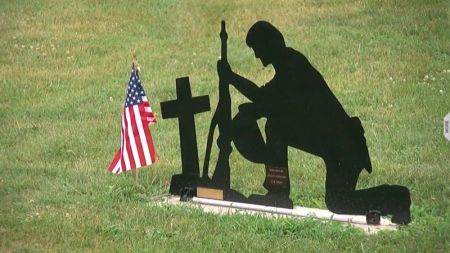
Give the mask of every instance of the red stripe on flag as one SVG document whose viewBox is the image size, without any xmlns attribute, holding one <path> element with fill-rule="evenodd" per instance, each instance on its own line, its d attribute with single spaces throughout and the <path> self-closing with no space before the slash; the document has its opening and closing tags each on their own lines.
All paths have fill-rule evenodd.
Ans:
<svg viewBox="0 0 450 253">
<path fill-rule="evenodd" d="M 151 163 L 154 163 L 156 160 L 156 155 L 154 146 L 150 129 L 150 124 L 156 123 L 156 118 L 155 118 L 150 106 L 149 102 L 144 102 L 143 111 L 141 114 L 145 115 L 145 117 L 142 117 L 142 119 L 145 131 L 145 135 L 150 153 L 151 159 Z"/>
<path fill-rule="evenodd" d="M 141 111 L 141 115 L 145 115 L 145 121 L 143 116 L 143 122 L 149 122 L 147 123 L 153 124 L 157 122 L 156 118 L 155 118 L 154 114 L 151 109 L 150 104 L 149 102 L 143 102 L 143 107 L 144 109 L 142 113 Z"/>
<path fill-rule="evenodd" d="M 142 167 L 143 166 L 147 165 L 145 159 L 143 151 L 143 147 L 140 139 L 140 135 L 139 130 L 137 124 L 139 124 L 135 121 L 137 121 L 136 117 L 134 113 L 134 110 L 130 108 L 129 113 L 130 111 L 130 120 L 133 132 L 135 142 L 139 158 L 138 156 L 138 158 Z M 141 115 L 137 115 L 139 119 L 139 117 Z M 140 108 L 139 105 L 138 108 Z"/>
<path fill-rule="evenodd" d="M 156 154 L 153 142 L 151 133 L 149 129 L 147 130 L 149 131 L 145 131 L 147 141 L 149 149 L 152 162 L 153 164 L 156 160 Z M 147 126 L 148 128 L 150 127 L 148 126 Z"/>
<path fill-rule="evenodd" d="M 125 107 L 122 112 L 121 130 L 121 166 L 120 171 L 125 173 L 126 169 L 125 159 L 128 159 L 128 157 L 125 157 L 125 149 L 124 151 L 125 143 L 125 109 L 126 111 Z"/>
<path fill-rule="evenodd" d="M 119 148 L 115 155 L 112 162 L 111 163 L 108 169 L 111 172 L 113 172 L 113 170 L 117 165 L 120 161 L 121 154 L 121 150 Z"/>
<path fill-rule="evenodd" d="M 134 169 L 136 168 L 136 164 L 134 158 L 131 147 L 129 135 L 128 136 L 129 123 L 125 116 L 125 127 L 124 132 L 126 133 L 125 136 L 125 140 L 126 144 L 125 147 L 128 154 L 128 155 L 130 162 L 130 169 Z M 127 111 L 129 111 L 129 108 L 126 108 Z M 128 168 L 125 169 L 125 170 L 126 171 Z"/>
</svg>

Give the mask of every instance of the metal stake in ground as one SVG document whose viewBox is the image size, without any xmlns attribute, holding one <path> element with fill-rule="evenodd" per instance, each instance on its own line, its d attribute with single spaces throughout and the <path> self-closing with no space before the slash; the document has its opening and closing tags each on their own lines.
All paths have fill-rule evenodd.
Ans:
<svg viewBox="0 0 450 253">
<path fill-rule="evenodd" d="M 169 192 L 172 194 L 179 194 L 184 188 L 189 187 L 195 188 L 199 177 L 199 165 L 194 116 L 194 114 L 211 110 L 210 109 L 209 97 L 207 96 L 192 97 L 189 80 L 189 77 L 184 77 L 176 79 L 176 84 L 177 100 L 167 101 L 161 103 L 162 118 L 164 119 L 177 117 L 179 124 L 180 141 L 182 164 L 182 174 L 177 175 L 173 175 Z"/>
</svg>

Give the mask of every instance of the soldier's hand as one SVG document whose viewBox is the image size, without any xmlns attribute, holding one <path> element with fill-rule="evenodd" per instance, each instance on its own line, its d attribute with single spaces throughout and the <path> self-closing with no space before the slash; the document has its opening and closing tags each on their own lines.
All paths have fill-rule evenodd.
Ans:
<svg viewBox="0 0 450 253">
<path fill-rule="evenodd" d="M 217 70 L 219 77 L 220 80 L 225 83 L 228 84 L 231 82 L 232 77 L 234 73 L 231 69 L 231 68 L 228 62 L 223 60 L 218 60 L 217 65 Z"/>
<path fill-rule="evenodd" d="M 256 120 L 263 117 L 263 112 L 262 108 L 255 103 L 244 103 L 240 105 L 239 106 L 239 113 Z"/>
</svg>

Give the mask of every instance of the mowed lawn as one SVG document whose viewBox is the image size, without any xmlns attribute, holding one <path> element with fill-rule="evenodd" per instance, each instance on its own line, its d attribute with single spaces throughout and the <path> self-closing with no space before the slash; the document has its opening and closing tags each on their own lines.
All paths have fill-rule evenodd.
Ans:
<svg viewBox="0 0 450 253">
<path fill-rule="evenodd" d="M 450 5 L 448 1 L 429 0 L 325 1 L 318 0 L 288 1 L 195 1 L 154 0 L 144 1 L 70 1 L 66 0 L 18 1 L 1 0 L 0 5 L 0 252 L 352 252 L 450 252 L 450 142 L 443 137 L 443 119 L 450 110 Z M 155 200 L 168 193 L 171 175 L 181 172 L 181 163 L 177 119 L 161 120 L 160 102 L 176 98 L 175 78 L 189 75 L 193 96 L 209 95 L 213 111 L 218 99 L 216 62 L 220 53 L 219 25 L 222 19 L 227 21 L 229 62 L 234 70 L 262 85 L 275 74 L 271 67 L 264 68 L 245 44 L 245 34 L 256 20 L 269 20 L 282 31 L 288 45 L 304 53 L 322 74 L 348 113 L 362 119 L 374 168 L 373 174 L 361 173 L 358 189 L 386 183 L 406 185 L 411 191 L 413 223 L 398 230 L 369 235 L 341 223 L 290 219 L 270 219 L 248 216 L 217 216 L 203 213 L 198 210 L 155 205 Z M 113 176 L 106 170 L 120 144 L 120 119 L 133 53 L 141 65 L 141 79 L 159 121 L 151 127 L 159 162 L 139 171 L 139 185 L 134 184 L 134 172 Z M 295 205 L 324 208 L 324 186 L 325 168 L 322 160 L 298 150 L 289 149 L 292 195 Z M 231 158 L 232 187 L 246 194 L 263 193 L 264 168 L 247 162 L 235 150 Z M 204 157 L 207 133 L 212 111 L 195 115 L 200 164 Z M 232 89 L 233 111 L 246 99 Z M 218 147 L 214 147 L 211 164 L 215 162 Z"/>
</svg>

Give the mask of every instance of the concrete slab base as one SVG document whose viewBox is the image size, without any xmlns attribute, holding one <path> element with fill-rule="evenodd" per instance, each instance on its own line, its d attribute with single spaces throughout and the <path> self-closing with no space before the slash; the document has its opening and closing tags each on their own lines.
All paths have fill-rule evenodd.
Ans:
<svg viewBox="0 0 450 253">
<path fill-rule="evenodd" d="M 338 221 L 362 229 L 370 235 L 382 230 L 395 230 L 397 225 L 389 221 L 389 220 L 381 216 L 380 225 L 371 225 L 367 224 L 365 215 L 349 215 L 335 214 L 325 209 L 311 208 L 296 206 L 292 209 L 281 208 L 243 203 L 217 200 L 194 197 L 191 201 L 185 202 L 180 201 L 180 196 L 171 195 L 171 196 L 166 197 L 158 204 L 183 205 L 195 208 L 199 208 L 205 212 L 223 215 L 243 214 L 248 215 L 258 215 L 268 217 L 312 218 L 325 221 L 329 220 Z"/>
</svg>

